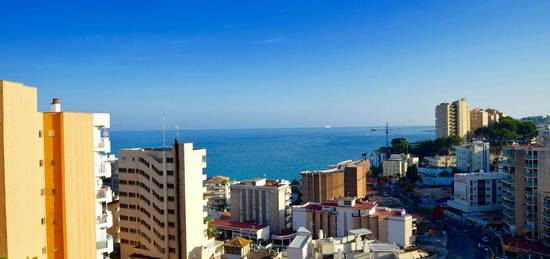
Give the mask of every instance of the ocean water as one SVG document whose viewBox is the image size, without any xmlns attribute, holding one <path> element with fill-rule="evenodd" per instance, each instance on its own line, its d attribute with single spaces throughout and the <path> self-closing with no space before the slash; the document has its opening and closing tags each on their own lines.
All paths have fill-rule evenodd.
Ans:
<svg viewBox="0 0 550 259">
<path fill-rule="evenodd" d="M 266 177 L 274 179 L 299 179 L 299 172 L 307 170 L 323 169 L 328 165 L 350 159 L 359 159 L 363 153 L 372 151 L 385 145 L 385 129 L 378 127 L 337 127 L 333 128 L 293 128 L 271 129 L 241 129 L 219 130 L 179 130 L 179 142 L 193 142 L 196 148 L 207 148 L 207 167 L 204 172 L 209 176 L 222 175 L 239 180 L 256 177 Z M 112 146 L 112 150 L 115 154 L 120 148 L 147 147 L 160 147 L 164 144 L 162 131 L 111 131 L 110 135 Z M 423 126 L 395 127 L 390 128 L 389 140 L 402 136 L 412 142 L 434 138 L 434 127 Z M 169 146 L 176 137 L 176 131 L 166 131 L 166 141 Z"/>
</svg>

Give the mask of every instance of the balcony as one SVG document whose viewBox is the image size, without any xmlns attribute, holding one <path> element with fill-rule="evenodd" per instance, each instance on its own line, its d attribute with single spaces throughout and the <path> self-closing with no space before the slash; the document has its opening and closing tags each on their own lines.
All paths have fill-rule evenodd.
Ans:
<svg viewBox="0 0 550 259">
<path fill-rule="evenodd" d="M 97 253 L 99 254 L 103 254 L 107 253 L 107 254 L 111 253 L 114 249 L 113 242 L 113 238 L 111 235 L 107 234 L 106 233 L 106 238 L 105 240 L 97 241 L 96 243 Z"/>
<path fill-rule="evenodd" d="M 546 211 L 543 213 L 543 216 L 549 219 L 550 219 L 550 212 Z"/>
<path fill-rule="evenodd" d="M 550 208 L 550 201 L 549 200 L 545 200 L 543 204 L 544 207 L 546 208 Z"/>
<path fill-rule="evenodd" d="M 546 229 L 542 231 L 542 234 L 546 236 L 548 238 L 550 238 L 550 229 Z"/>
<path fill-rule="evenodd" d="M 525 228 L 529 231 L 534 231 L 536 229 L 534 224 L 532 223 L 528 224 L 525 224 Z"/>
<path fill-rule="evenodd" d="M 110 178 L 112 173 L 111 170 L 111 162 L 109 161 L 102 161 L 98 164 L 96 163 L 95 167 L 96 173 L 96 177 L 101 177 Z"/>
<path fill-rule="evenodd" d="M 99 190 L 97 191 L 96 196 L 96 202 L 103 203 L 103 202 L 108 203 L 112 202 L 112 200 L 113 194 L 111 188 L 108 186 L 104 186 Z"/>
<path fill-rule="evenodd" d="M 502 170 L 500 171 L 506 174 L 514 175 L 514 171 L 510 171 L 508 168 L 503 168 L 499 170 Z"/>
<path fill-rule="evenodd" d="M 546 227 L 550 228 L 550 220 L 545 220 L 544 222 L 543 220 L 543 225 Z"/>
<path fill-rule="evenodd" d="M 528 206 L 529 207 L 525 207 L 524 209 L 527 214 L 532 214 L 536 213 L 536 209 L 533 208 Z"/>
<path fill-rule="evenodd" d="M 525 159 L 538 159 L 538 156 L 537 155 L 527 154 L 525 155 Z"/>
<path fill-rule="evenodd" d="M 515 213 L 514 210 L 509 209 L 505 209 L 504 211 L 503 209 L 503 214 L 506 216 L 510 218 L 514 218 L 515 217 Z"/>
<path fill-rule="evenodd" d="M 505 166 L 515 166 L 515 161 L 513 160 L 504 160 L 506 161 L 502 161 L 501 164 Z"/>
<path fill-rule="evenodd" d="M 505 176 L 503 180 L 508 183 L 512 185 L 515 184 L 515 179 L 509 176 Z"/>
<path fill-rule="evenodd" d="M 529 181 L 525 183 L 525 186 L 532 187 L 537 187 L 537 183 L 533 181 Z"/>
<path fill-rule="evenodd" d="M 537 192 L 535 191 L 529 191 L 525 190 L 525 195 L 529 196 L 533 196 L 537 195 Z"/>
<path fill-rule="evenodd" d="M 515 199 L 514 195 L 507 192 L 505 192 L 502 194 L 502 198 L 506 200 L 512 201 L 516 200 Z"/>
<path fill-rule="evenodd" d="M 502 154 L 504 154 L 502 155 L 510 158 L 516 157 L 515 153 L 513 152 L 508 151 L 510 150 L 504 150 Z"/>
<path fill-rule="evenodd" d="M 526 205 L 531 205 L 529 206 L 537 205 L 536 201 L 533 199 L 525 199 L 524 202 Z"/>
<path fill-rule="evenodd" d="M 509 201 L 507 200 L 503 200 L 502 205 L 506 208 L 513 209 L 515 207 L 514 202 Z"/>
<path fill-rule="evenodd" d="M 511 193 L 514 193 L 515 190 L 513 186 L 504 185 L 502 186 L 503 190 L 504 190 Z"/>
<path fill-rule="evenodd" d="M 96 219 L 96 227 L 99 228 L 109 228 L 113 226 L 113 217 L 111 212 L 107 210 L 106 210 L 102 212 L 102 215 L 97 216 Z"/>
<path fill-rule="evenodd" d="M 107 153 L 111 152 L 111 144 L 109 138 L 110 137 L 101 137 L 97 139 L 96 140 L 94 144 L 94 151 L 97 152 L 103 152 Z"/>
<path fill-rule="evenodd" d="M 506 217 L 504 219 L 503 217 L 503 222 L 508 225 L 510 226 L 515 225 L 514 222 L 514 220 Z"/>
<path fill-rule="evenodd" d="M 538 177 L 538 174 L 533 172 L 526 172 L 525 175 L 527 177 Z"/>
</svg>

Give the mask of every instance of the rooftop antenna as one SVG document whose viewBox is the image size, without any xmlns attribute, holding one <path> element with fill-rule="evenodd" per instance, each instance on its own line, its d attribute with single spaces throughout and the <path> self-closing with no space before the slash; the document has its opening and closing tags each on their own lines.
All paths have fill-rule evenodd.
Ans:
<svg viewBox="0 0 550 259">
<path fill-rule="evenodd" d="M 389 159 L 390 155 L 389 140 L 389 124 L 387 121 L 386 126 L 386 133 L 385 131 L 386 135 L 386 159 Z"/>
<path fill-rule="evenodd" d="M 179 132 L 180 126 L 178 125 L 175 126 L 176 130 L 176 137 L 179 143 L 180 139 Z"/>
<path fill-rule="evenodd" d="M 165 121 L 165 117 L 163 117 L 162 120 L 162 127 L 163 143 L 163 148 L 167 147 L 166 146 L 166 134 L 165 130 L 166 132 Z"/>
</svg>

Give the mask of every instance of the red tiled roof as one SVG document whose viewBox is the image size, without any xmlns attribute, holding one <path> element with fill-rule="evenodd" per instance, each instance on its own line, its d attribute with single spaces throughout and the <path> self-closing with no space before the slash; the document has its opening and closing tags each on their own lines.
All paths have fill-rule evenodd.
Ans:
<svg viewBox="0 0 550 259">
<path fill-rule="evenodd" d="M 220 215 L 223 217 L 231 217 L 231 215 L 232 215 L 230 211 L 224 211 L 220 212 Z"/>
<path fill-rule="evenodd" d="M 509 236 L 505 236 L 503 239 L 505 245 L 526 250 L 534 251 L 539 253 L 543 253 L 550 254 L 550 248 L 548 248 L 538 243 L 531 242 L 525 239 L 525 238 Z"/>
<path fill-rule="evenodd" d="M 376 209 L 374 215 L 383 216 L 381 217 L 397 216 L 401 216 L 401 212 L 399 211 L 392 211 L 381 209 Z"/>
<path fill-rule="evenodd" d="M 322 208 L 322 206 L 318 204 L 308 204 L 308 205 L 304 207 L 308 210 L 321 210 Z"/>
<path fill-rule="evenodd" d="M 246 229 L 253 230 L 257 230 L 262 229 L 267 227 L 263 225 L 260 225 L 248 222 L 233 222 L 229 220 L 223 219 L 219 219 L 217 220 L 213 220 L 213 224 L 217 226 L 228 227 Z"/>
<path fill-rule="evenodd" d="M 229 177 L 221 176 L 214 176 L 206 180 L 207 183 L 220 183 L 224 181 L 229 181 Z"/>
<path fill-rule="evenodd" d="M 280 232 L 272 235 L 275 236 L 286 236 L 291 235 L 297 233 L 293 231 L 282 231 Z"/>
</svg>

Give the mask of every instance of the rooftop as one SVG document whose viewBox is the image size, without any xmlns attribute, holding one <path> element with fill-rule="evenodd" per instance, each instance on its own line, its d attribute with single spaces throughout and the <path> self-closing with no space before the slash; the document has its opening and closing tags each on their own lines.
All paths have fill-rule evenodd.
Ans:
<svg viewBox="0 0 550 259">
<path fill-rule="evenodd" d="M 234 228 L 242 229 L 255 230 L 259 230 L 265 228 L 269 226 L 260 225 L 249 222 L 234 222 L 227 219 L 216 219 L 218 220 L 213 220 L 213 224 L 217 226 L 223 227 Z"/>
<path fill-rule="evenodd" d="M 232 239 L 224 244 L 224 246 L 241 248 L 246 246 L 253 242 L 250 240 L 239 237 L 236 237 Z"/>
</svg>

